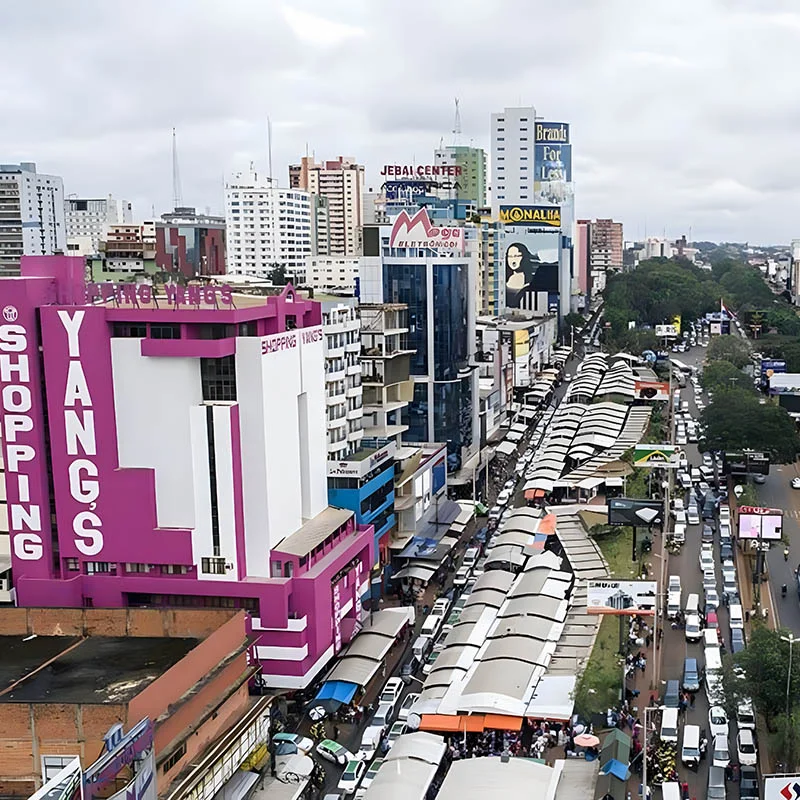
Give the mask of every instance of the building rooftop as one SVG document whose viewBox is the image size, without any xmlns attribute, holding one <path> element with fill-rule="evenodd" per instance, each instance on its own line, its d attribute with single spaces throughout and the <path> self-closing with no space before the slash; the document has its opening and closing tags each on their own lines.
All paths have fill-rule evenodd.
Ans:
<svg viewBox="0 0 800 800">
<path fill-rule="evenodd" d="M 97 637 L 34 636 L 30 637 L 0 636 L 0 703 L 56 703 L 81 704 L 126 703 L 179 661 L 200 642 L 195 638 Z"/>
<path fill-rule="evenodd" d="M 355 515 L 351 510 L 337 508 L 329 506 L 313 518 L 307 521 L 296 531 L 275 546 L 274 550 L 283 553 L 299 556 L 307 555 Z"/>
</svg>

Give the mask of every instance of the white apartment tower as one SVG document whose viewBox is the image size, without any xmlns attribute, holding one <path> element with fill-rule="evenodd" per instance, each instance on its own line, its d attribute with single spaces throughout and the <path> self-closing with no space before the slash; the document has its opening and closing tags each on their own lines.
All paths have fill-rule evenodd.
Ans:
<svg viewBox="0 0 800 800">
<path fill-rule="evenodd" d="M 355 301 L 333 303 L 323 303 L 323 333 L 325 337 L 325 373 L 327 428 L 327 449 L 328 461 L 343 461 L 356 452 L 364 435 L 362 420 L 363 415 L 362 400 L 362 371 L 360 359 L 361 346 L 359 313 Z"/>
<path fill-rule="evenodd" d="M 306 260 L 313 252 L 313 236 L 315 208 L 309 193 L 303 190 L 278 188 L 253 172 L 248 175 L 236 174 L 225 185 L 225 218 L 227 230 L 227 273 L 263 278 L 267 278 L 276 265 L 284 266 L 287 274 L 294 284 L 305 284 Z"/>
<path fill-rule="evenodd" d="M 358 256 L 362 254 L 363 199 L 364 185 L 364 166 L 356 163 L 354 158 L 341 156 L 336 160 L 318 164 L 310 157 L 302 157 L 300 165 L 289 166 L 290 186 L 327 198 L 330 241 L 329 256 Z"/>
<path fill-rule="evenodd" d="M 116 199 L 110 195 L 104 199 L 81 198 L 70 196 L 65 200 L 65 214 L 67 245 L 71 252 L 89 255 L 98 253 L 100 243 L 112 225 L 130 225 L 133 221 L 132 204 L 128 201 Z"/>
<path fill-rule="evenodd" d="M 536 111 L 532 106 L 531 107 L 507 108 L 502 112 L 491 114 L 492 198 L 492 210 L 495 218 L 501 205 L 529 204 L 534 201 L 535 151 L 534 144 Z"/>
<path fill-rule="evenodd" d="M 19 164 L 6 165 L 0 164 L 0 274 L 18 274 L 20 266 L 21 255 L 51 255 L 66 251 L 66 237 L 63 182 L 61 177 L 37 173 L 35 163 L 23 162 Z"/>
</svg>

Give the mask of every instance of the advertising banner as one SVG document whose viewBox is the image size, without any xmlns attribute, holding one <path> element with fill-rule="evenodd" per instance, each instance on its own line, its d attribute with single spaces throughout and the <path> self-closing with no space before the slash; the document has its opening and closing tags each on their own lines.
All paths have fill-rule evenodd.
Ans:
<svg viewBox="0 0 800 800">
<path fill-rule="evenodd" d="M 464 255 L 464 227 L 437 227 L 431 222 L 426 209 L 422 208 L 411 218 L 405 210 L 401 211 L 395 220 L 391 230 L 389 243 L 389 247 L 404 248 L 415 247 L 444 250 Z"/>
<path fill-rule="evenodd" d="M 684 455 L 683 451 L 673 445 L 637 445 L 634 447 L 633 462 L 634 467 L 654 467 L 674 469 L 678 468 L 680 459 Z"/>
<path fill-rule="evenodd" d="M 677 327 L 673 324 L 660 324 L 655 326 L 655 333 L 658 338 L 674 338 L 680 335 L 680 328 L 679 324 Z"/>
<path fill-rule="evenodd" d="M 82 770 L 79 758 L 75 758 L 71 763 L 66 766 L 29 798 L 29 800 L 83 800 L 83 787 Z"/>
<path fill-rule="evenodd" d="M 638 380 L 634 382 L 635 397 L 641 399 L 668 402 L 670 397 L 670 386 L 668 382 L 642 381 Z"/>
<path fill-rule="evenodd" d="M 785 374 L 787 371 L 786 360 L 762 360 L 760 366 L 760 380 L 762 387 L 767 386 L 771 377 L 776 374 Z"/>
<path fill-rule="evenodd" d="M 764 776 L 764 800 L 800 800 L 800 773 L 775 776 Z"/>
<path fill-rule="evenodd" d="M 538 227 L 556 229 L 560 229 L 562 220 L 560 207 L 547 205 L 500 205 L 499 214 L 500 221 L 508 225 Z"/>
<path fill-rule="evenodd" d="M 728 452 L 723 453 L 723 475 L 735 475 L 756 474 L 769 475 L 769 470 L 770 460 L 768 454 L 753 451 L 735 452 Z"/>
<path fill-rule="evenodd" d="M 127 798 L 127 800 L 156 800 L 156 791 L 153 726 L 148 718 L 144 718 L 125 735 L 121 724 L 114 725 L 105 736 L 106 753 L 86 770 L 83 777 L 85 800 L 108 797 L 108 788 L 119 786 L 121 773 L 128 775 L 133 772 L 134 776 L 125 787 L 119 790 L 112 798 Z"/>
<path fill-rule="evenodd" d="M 383 186 L 385 196 L 387 200 L 396 200 L 401 199 L 412 200 L 418 197 L 428 194 L 431 188 L 436 188 L 436 184 L 431 182 L 410 180 L 408 181 L 387 181 Z"/>
<path fill-rule="evenodd" d="M 657 585 L 655 581 L 622 581 L 608 580 L 606 581 L 589 581 L 587 587 L 587 611 L 591 614 L 629 615 L 654 615 L 657 599 Z"/>
<path fill-rule="evenodd" d="M 609 525 L 640 527 L 660 524 L 663 520 L 663 502 L 654 500 L 621 498 L 608 498 L 608 521 Z"/>
<path fill-rule="evenodd" d="M 545 143 L 570 144 L 570 137 L 569 124 L 561 122 L 554 122 L 542 121 L 535 124 L 535 143 Z"/>
<path fill-rule="evenodd" d="M 505 272 L 506 292 L 506 308 L 516 308 L 536 311 L 547 312 L 553 300 L 557 303 L 559 291 L 560 235 L 557 231 L 539 231 L 526 226 L 506 228 Z"/>
<path fill-rule="evenodd" d="M 782 521 L 783 511 L 779 509 L 743 506 L 739 508 L 738 523 L 738 534 L 740 539 L 751 539 L 780 540 L 782 536 Z"/>
<path fill-rule="evenodd" d="M 676 329 L 679 335 L 682 327 L 682 318 L 680 314 L 676 314 L 678 315 L 674 315 L 671 321 L 672 324 Z"/>
<path fill-rule="evenodd" d="M 535 144 L 535 181 L 572 181 L 572 160 L 571 145 L 553 144 Z"/>
</svg>

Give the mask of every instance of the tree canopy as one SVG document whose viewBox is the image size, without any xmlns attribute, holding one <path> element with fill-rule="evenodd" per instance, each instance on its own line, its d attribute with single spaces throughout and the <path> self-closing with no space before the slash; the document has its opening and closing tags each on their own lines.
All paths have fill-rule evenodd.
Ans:
<svg viewBox="0 0 800 800">
<path fill-rule="evenodd" d="M 793 462 L 800 451 L 800 439 L 794 422 L 784 409 L 772 404 L 761 404 L 756 393 L 738 388 L 716 390 L 713 400 L 702 412 L 701 419 L 705 427 L 704 438 L 700 445 L 702 450 L 739 450 L 747 448 L 768 452 L 773 462 L 788 463 Z"/>
<path fill-rule="evenodd" d="M 735 367 L 741 369 L 750 362 L 750 351 L 747 343 L 743 340 L 732 335 L 723 335 L 712 338 L 707 349 L 707 359 L 710 361 L 723 360 L 729 362 Z"/>
<path fill-rule="evenodd" d="M 727 360 L 716 360 L 706 365 L 703 370 L 701 381 L 703 388 L 715 392 L 736 387 L 743 389 L 751 389 L 751 381 L 743 371 Z"/>
</svg>

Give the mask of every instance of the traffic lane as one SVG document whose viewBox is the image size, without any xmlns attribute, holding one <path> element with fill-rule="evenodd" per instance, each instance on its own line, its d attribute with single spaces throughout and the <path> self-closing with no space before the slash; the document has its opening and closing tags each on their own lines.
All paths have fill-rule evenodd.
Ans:
<svg viewBox="0 0 800 800">
<path fill-rule="evenodd" d="M 765 484 L 757 486 L 759 502 L 763 506 L 784 509 L 783 524 L 790 552 L 788 561 L 784 560 L 784 544 L 774 543 L 767 554 L 767 563 L 769 571 L 769 581 L 780 625 L 789 629 L 795 634 L 800 636 L 800 604 L 794 572 L 800 562 L 800 542 L 797 535 L 800 530 L 800 490 L 791 489 L 790 480 L 798 475 L 798 464 L 773 466 Z M 783 584 L 787 584 L 787 598 L 781 599 L 781 588 Z"/>
</svg>

